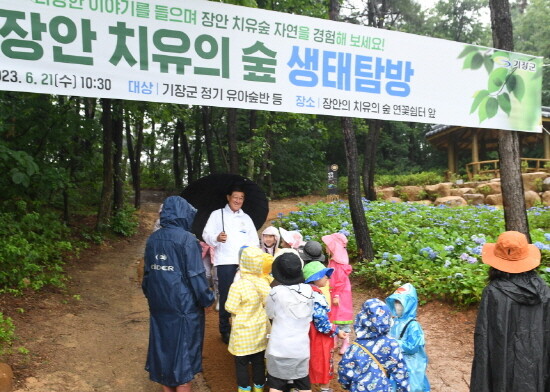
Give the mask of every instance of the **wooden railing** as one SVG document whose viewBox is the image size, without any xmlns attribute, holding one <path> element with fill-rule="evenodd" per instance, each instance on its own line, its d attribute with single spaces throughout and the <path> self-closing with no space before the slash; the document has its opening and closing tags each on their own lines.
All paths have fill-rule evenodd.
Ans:
<svg viewBox="0 0 550 392">
<path fill-rule="evenodd" d="M 499 168 L 499 160 L 488 160 L 486 161 L 472 162 L 466 164 L 466 169 L 469 181 L 473 179 L 475 175 L 484 176 L 491 176 L 494 178 L 500 177 Z M 521 158 L 522 173 L 537 172 L 541 171 L 544 172 L 550 172 L 550 159 L 530 158 Z"/>
</svg>

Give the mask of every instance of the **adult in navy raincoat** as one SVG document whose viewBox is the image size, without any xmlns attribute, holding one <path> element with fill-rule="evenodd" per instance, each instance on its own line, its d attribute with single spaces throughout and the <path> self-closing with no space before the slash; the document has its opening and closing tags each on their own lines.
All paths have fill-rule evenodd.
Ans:
<svg viewBox="0 0 550 392">
<path fill-rule="evenodd" d="M 152 233 L 147 242 L 145 251 L 144 274 L 142 287 L 149 304 L 150 316 L 150 326 L 148 356 L 145 369 L 150 373 L 150 379 L 163 385 L 164 392 L 191 392 L 190 382 L 196 374 L 202 371 L 202 351 L 205 323 L 204 308 L 213 304 L 214 296 L 208 285 L 201 257 L 201 250 L 198 240 L 190 231 L 196 211 L 186 200 L 178 196 L 172 196 L 165 200 L 160 216 L 160 229 Z"/>
<path fill-rule="evenodd" d="M 426 392 L 431 390 L 429 382 L 426 375 L 428 360 L 425 348 L 425 340 L 424 333 L 420 324 L 416 319 L 418 302 L 417 292 L 413 285 L 407 283 L 400 287 L 391 295 L 386 299 L 386 303 L 391 311 L 394 318 L 394 322 L 390 330 L 390 335 L 397 339 L 402 350 L 403 356 L 409 370 L 410 382 L 410 392 Z"/>
<path fill-rule="evenodd" d="M 550 288 L 537 273 L 535 269 L 540 264 L 541 253 L 535 245 L 529 244 L 524 234 L 516 231 L 507 231 L 500 235 L 496 243 L 486 243 L 482 249 L 482 261 L 491 266 L 489 270 L 489 284 L 484 289 L 479 307 L 474 337 L 474 357 L 471 376 L 470 391 L 475 392 L 550 392 Z"/>
</svg>

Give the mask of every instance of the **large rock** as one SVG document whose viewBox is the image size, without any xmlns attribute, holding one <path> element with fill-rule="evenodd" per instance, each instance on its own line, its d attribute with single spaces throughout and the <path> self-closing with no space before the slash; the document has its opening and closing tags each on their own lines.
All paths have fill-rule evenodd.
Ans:
<svg viewBox="0 0 550 392">
<path fill-rule="evenodd" d="M 0 392 L 11 392 L 13 388 L 13 372 L 10 366 L 5 363 L 0 363 Z"/>
<path fill-rule="evenodd" d="M 435 206 L 442 205 L 442 204 L 446 205 L 450 207 L 455 207 L 466 206 L 467 204 L 466 200 L 463 198 L 459 196 L 448 196 L 446 197 L 441 197 L 436 199 L 434 203 Z"/>
<path fill-rule="evenodd" d="M 421 200 L 424 198 L 425 194 L 423 187 L 415 186 L 404 186 L 400 188 L 399 192 L 396 196 L 406 201 L 416 201 Z"/>
<path fill-rule="evenodd" d="M 548 177 L 544 179 L 542 185 L 542 190 L 543 192 L 550 191 L 550 177 Z"/>
<path fill-rule="evenodd" d="M 434 200 L 440 197 L 446 197 L 451 195 L 451 191 L 452 183 L 438 183 L 440 184 L 430 185 L 425 185 L 424 189 L 427 195 L 430 200 Z"/>
<path fill-rule="evenodd" d="M 541 196 L 542 202 L 545 206 L 550 206 L 550 190 L 542 193 L 542 198 Z"/>
<path fill-rule="evenodd" d="M 492 194 L 485 197 L 485 204 L 492 205 L 503 205 L 502 196 L 502 194 Z"/>
<path fill-rule="evenodd" d="M 522 179 L 525 191 L 530 191 L 541 192 L 543 189 L 543 184 L 544 180 L 548 177 L 548 173 L 544 172 L 535 172 L 533 173 L 526 173 L 522 174 Z"/>
<path fill-rule="evenodd" d="M 473 193 L 474 189 L 472 188 L 452 188 L 450 192 L 450 196 L 457 196 L 464 197 L 465 194 L 469 194 Z"/>
<path fill-rule="evenodd" d="M 478 185 L 475 189 L 475 193 L 480 193 L 486 195 L 491 195 L 500 194 L 501 192 L 501 186 L 500 182 L 489 182 L 482 184 Z"/>
<path fill-rule="evenodd" d="M 430 205 L 432 204 L 432 201 L 428 200 L 421 200 L 419 201 L 407 202 L 413 204 Z"/>
<path fill-rule="evenodd" d="M 525 192 L 525 198 L 526 208 L 530 208 L 541 202 L 541 199 L 538 193 L 534 191 L 530 190 Z"/>
<path fill-rule="evenodd" d="M 470 205 L 480 205 L 485 203 L 485 196 L 482 194 L 471 193 L 467 193 L 462 196 L 467 202 Z"/>
<path fill-rule="evenodd" d="M 380 195 L 380 198 L 384 200 L 388 200 L 393 197 L 394 197 L 394 187 L 387 187 L 385 188 L 380 189 L 377 191 L 377 195 Z"/>
</svg>

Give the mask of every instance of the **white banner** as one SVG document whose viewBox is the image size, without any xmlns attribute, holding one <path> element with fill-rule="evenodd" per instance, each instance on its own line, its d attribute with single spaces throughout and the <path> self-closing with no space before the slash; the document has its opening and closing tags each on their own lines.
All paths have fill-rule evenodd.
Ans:
<svg viewBox="0 0 550 392">
<path fill-rule="evenodd" d="M 123 99 L 355 117 L 541 132 L 541 100 L 542 58 L 421 36 L 289 14 L 198 0 L 0 0 L 0 90 L 23 91 L 51 94 Z"/>
</svg>

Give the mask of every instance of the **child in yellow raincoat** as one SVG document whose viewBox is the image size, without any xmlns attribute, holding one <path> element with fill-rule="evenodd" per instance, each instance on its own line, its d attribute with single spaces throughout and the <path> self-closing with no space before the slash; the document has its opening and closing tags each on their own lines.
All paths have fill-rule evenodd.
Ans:
<svg viewBox="0 0 550 392">
<path fill-rule="evenodd" d="M 270 290 L 267 280 L 263 277 L 264 253 L 258 247 L 247 247 L 242 252 L 240 260 L 240 279 L 231 285 L 225 306 L 226 310 L 232 314 L 232 328 L 228 348 L 229 352 L 235 356 L 238 391 L 262 392 L 265 381 L 265 367 L 264 356 L 267 343 L 268 326 L 269 322 L 264 307 L 265 300 Z M 248 363 L 252 363 L 252 373 L 253 387 L 249 384 Z"/>
</svg>

